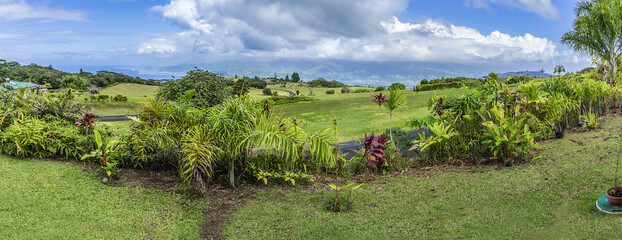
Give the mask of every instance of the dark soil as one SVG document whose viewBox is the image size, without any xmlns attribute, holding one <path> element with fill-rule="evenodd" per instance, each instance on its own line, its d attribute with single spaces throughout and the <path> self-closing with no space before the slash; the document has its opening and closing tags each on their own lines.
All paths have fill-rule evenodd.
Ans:
<svg viewBox="0 0 622 240">
<path fill-rule="evenodd" d="M 622 191 L 618 190 L 615 190 L 615 193 L 613 194 L 610 193 L 611 196 L 614 197 L 622 197 Z"/>
</svg>

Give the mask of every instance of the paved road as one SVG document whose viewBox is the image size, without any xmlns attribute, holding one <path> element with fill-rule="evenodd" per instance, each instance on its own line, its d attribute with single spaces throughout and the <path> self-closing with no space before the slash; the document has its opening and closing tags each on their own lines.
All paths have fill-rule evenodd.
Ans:
<svg viewBox="0 0 622 240">
<path fill-rule="evenodd" d="M 284 91 L 289 93 L 289 97 L 294 97 L 295 95 L 295 93 L 291 91 L 282 89 L 270 89 L 274 91 L 275 90 Z"/>
<path fill-rule="evenodd" d="M 137 115 L 117 115 L 113 116 L 100 116 L 96 118 L 98 121 L 103 122 L 114 122 L 125 121 L 129 121 L 131 120 L 127 117 L 137 117 Z"/>
<path fill-rule="evenodd" d="M 358 156 L 358 151 L 364 147 L 362 137 L 360 140 L 347 142 L 343 142 L 336 145 L 337 149 L 346 154 L 346 159 L 350 159 L 350 158 Z M 406 141 L 412 141 L 417 138 L 419 134 L 425 131 L 427 136 L 429 136 L 430 132 L 423 128 L 421 129 L 413 130 L 408 132 L 409 134 L 409 139 L 403 139 Z M 413 157 L 417 155 L 417 151 L 409 151 L 405 148 L 402 152 L 403 156 Z"/>
</svg>

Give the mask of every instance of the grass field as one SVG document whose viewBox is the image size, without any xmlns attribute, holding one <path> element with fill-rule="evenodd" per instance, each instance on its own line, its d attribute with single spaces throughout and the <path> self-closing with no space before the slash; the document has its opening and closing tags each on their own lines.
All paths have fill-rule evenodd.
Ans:
<svg viewBox="0 0 622 240">
<path fill-rule="evenodd" d="M 372 93 L 348 94 L 343 94 L 339 93 L 334 95 L 344 95 L 344 100 L 328 100 L 297 104 L 279 105 L 275 106 L 275 113 L 287 117 L 296 117 L 299 125 L 306 131 L 319 131 L 327 127 L 332 127 L 333 121 L 333 117 L 337 117 L 338 123 L 339 135 L 342 140 L 347 141 L 362 138 L 365 133 L 378 132 L 378 105 L 370 101 Z M 447 90 L 420 92 L 415 92 L 408 90 L 404 90 L 407 102 L 403 108 L 395 111 L 393 115 L 393 127 L 403 127 L 407 121 L 415 117 L 425 117 L 429 112 L 427 108 L 427 102 L 431 96 L 445 94 L 460 93 L 460 91 L 455 89 Z M 389 115 L 386 109 L 382 106 L 381 121 L 382 131 L 389 127 Z"/>
<path fill-rule="evenodd" d="M 617 115 L 596 131 L 572 134 L 567 132 L 566 138 L 543 143 L 538 150 L 544 157 L 536 162 L 500 169 L 488 166 L 435 168 L 427 172 L 383 179 L 369 183 L 354 194 L 354 210 L 346 213 L 334 213 L 326 211 L 324 203 L 328 194 L 323 191 L 294 191 L 290 193 L 272 191 L 261 194 L 257 199 L 242 208 L 235 214 L 224 233 L 231 239 L 554 239 L 618 239 L 621 233 L 622 218 L 601 213 L 595 206 L 595 201 L 613 182 L 615 159 L 621 154 L 618 144 L 621 132 L 622 118 Z"/>
<path fill-rule="evenodd" d="M 286 85 L 286 87 L 282 87 L 279 85 L 268 85 L 267 88 L 274 89 L 279 89 L 288 90 L 294 92 L 299 91 L 301 96 L 311 96 L 319 100 L 340 100 L 363 97 L 364 96 L 368 96 L 372 93 L 374 88 L 359 87 L 350 87 L 353 93 L 346 94 L 341 94 L 341 88 L 312 88 L 313 95 L 310 95 L 309 88 L 304 87 L 300 87 L 299 85 L 291 83 Z M 249 94 L 251 96 L 257 100 L 263 100 L 272 96 L 263 95 L 263 89 L 259 89 L 251 88 Z M 355 89 L 368 89 L 372 92 L 362 93 L 354 93 Z M 279 96 L 289 96 L 289 93 L 280 90 L 276 90 Z M 333 90 L 336 94 L 327 94 L 326 91 L 329 90 Z"/>
<path fill-rule="evenodd" d="M 159 87 L 155 86 L 136 84 L 122 83 L 106 88 L 100 89 L 100 94 L 104 94 L 113 97 L 118 95 L 122 95 L 128 97 L 128 102 L 114 102 L 110 101 L 104 102 L 84 102 L 84 98 L 88 98 L 88 95 L 80 97 L 87 107 L 89 107 L 94 114 L 103 116 L 110 115 L 123 115 L 127 114 L 129 115 L 137 113 L 137 106 L 145 102 L 147 98 L 154 98 Z"/>
<path fill-rule="evenodd" d="M 0 155 L 0 229 L 0 239 L 198 239 L 200 234 L 200 225 L 202 221 L 202 204 L 190 202 L 180 195 L 149 189 L 139 188 L 113 187 L 104 185 L 94 172 L 69 163 L 55 162 L 27 159 L 16 159 Z"/>
</svg>

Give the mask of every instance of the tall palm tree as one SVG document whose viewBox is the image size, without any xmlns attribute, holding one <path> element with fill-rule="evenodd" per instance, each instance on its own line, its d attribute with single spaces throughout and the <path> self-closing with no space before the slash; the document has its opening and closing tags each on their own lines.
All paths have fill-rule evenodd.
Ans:
<svg viewBox="0 0 622 240">
<path fill-rule="evenodd" d="M 587 0 L 578 2 L 574 10 L 576 17 L 571 31 L 566 33 L 562 36 L 562 43 L 567 45 L 576 51 L 580 52 L 594 58 L 600 59 L 607 64 L 609 74 L 604 78 L 608 78 L 609 84 L 615 84 L 615 78 L 617 70 L 617 58 L 622 52 L 622 3 L 618 0 Z"/>
<path fill-rule="evenodd" d="M 389 126 L 391 142 L 394 148 L 395 148 L 395 144 L 393 139 L 392 130 L 392 119 L 393 111 L 397 109 L 402 107 L 405 103 L 406 102 L 405 97 L 405 95 L 396 88 L 392 88 L 389 93 L 388 98 L 384 103 L 385 108 L 389 111 L 390 115 L 390 119 Z"/>
</svg>

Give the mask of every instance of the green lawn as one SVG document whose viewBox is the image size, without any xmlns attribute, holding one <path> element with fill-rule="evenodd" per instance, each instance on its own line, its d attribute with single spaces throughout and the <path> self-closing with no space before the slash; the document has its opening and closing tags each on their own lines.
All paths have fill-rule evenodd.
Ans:
<svg viewBox="0 0 622 240">
<path fill-rule="evenodd" d="M 617 115 L 596 131 L 575 134 L 567 133 L 565 139 L 542 143 L 539 149 L 544 157 L 536 162 L 498 169 L 489 166 L 469 167 L 452 167 L 393 178 L 389 177 L 369 183 L 355 194 L 353 211 L 345 213 L 333 213 L 325 210 L 324 204 L 326 192 L 295 190 L 290 193 L 275 190 L 261 194 L 253 201 L 238 210 L 224 233 L 231 239 L 557 239 L 619 239 L 622 232 L 622 217 L 600 213 L 595 206 L 595 201 L 613 182 L 615 160 L 620 152 L 617 138 L 621 133 L 622 118 Z"/>
<path fill-rule="evenodd" d="M 24 159 L 16 159 L 0 155 L 0 218 L 0 239 L 199 239 L 202 220 L 201 204 L 191 202 L 180 195 L 149 189 L 139 188 L 113 187 L 102 184 L 94 172 L 69 163 Z"/>
<path fill-rule="evenodd" d="M 311 96 L 319 100 L 342 100 L 347 99 L 358 98 L 362 97 L 369 96 L 373 93 L 374 88 L 360 87 L 350 87 L 353 93 L 344 94 L 341 93 L 341 88 L 312 88 L 313 94 Z M 276 89 L 281 89 L 288 90 L 294 92 L 299 91 L 301 96 L 309 96 L 309 88 L 305 87 L 301 87 L 297 84 L 292 83 L 288 83 L 285 88 L 277 84 L 275 85 L 268 85 L 267 88 Z M 252 97 L 257 100 L 263 100 L 272 96 L 263 95 L 263 89 L 259 89 L 251 88 L 249 94 Z M 355 89 L 367 89 L 373 92 L 359 93 L 354 93 Z M 280 90 L 276 90 L 279 96 L 289 96 L 289 93 Z M 336 93 L 332 94 L 327 94 L 326 91 L 328 90 L 332 90 Z"/>
<path fill-rule="evenodd" d="M 370 101 L 372 93 L 361 93 L 357 98 L 347 98 L 343 100 L 328 100 L 297 104 L 279 105 L 275 106 L 275 113 L 287 117 L 296 117 L 299 125 L 306 131 L 319 131 L 326 127 L 332 127 L 333 121 L 333 117 L 337 117 L 339 134 L 340 138 L 345 141 L 363 138 L 364 133 L 378 132 L 378 105 Z M 416 117 L 423 117 L 430 113 L 427 108 L 427 103 L 430 97 L 443 94 L 460 93 L 460 90 L 452 89 L 435 91 L 417 92 L 405 90 L 407 104 L 403 108 L 395 111 L 393 118 L 393 127 L 401 127 L 405 126 L 406 121 Z M 382 131 L 389 126 L 389 115 L 386 109 L 382 107 L 381 121 Z M 356 95 L 354 94 L 343 94 L 339 93 L 334 95 Z"/>
<path fill-rule="evenodd" d="M 118 95 L 122 95 L 128 97 L 128 102 L 114 102 L 110 101 L 102 102 L 93 102 L 83 100 L 88 99 L 89 95 L 84 95 L 78 98 L 90 108 L 93 113 L 103 116 L 110 115 L 131 115 L 137 113 L 137 106 L 145 102 L 147 98 L 154 98 L 160 86 L 155 86 L 126 83 L 122 83 L 106 88 L 100 89 L 100 94 L 104 94 L 113 97 Z"/>
</svg>

